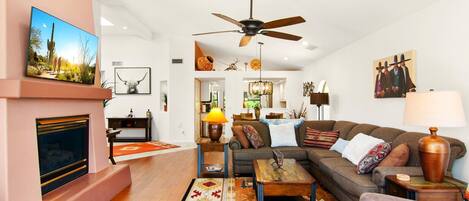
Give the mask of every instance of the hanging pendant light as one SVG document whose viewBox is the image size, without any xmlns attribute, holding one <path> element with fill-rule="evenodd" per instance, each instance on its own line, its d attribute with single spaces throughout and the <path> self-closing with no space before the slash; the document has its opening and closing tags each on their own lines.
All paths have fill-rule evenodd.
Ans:
<svg viewBox="0 0 469 201">
<path fill-rule="evenodd" d="M 260 49 L 260 53 L 259 58 L 260 62 L 259 77 L 259 81 L 249 82 L 249 93 L 252 95 L 260 95 L 258 96 L 267 95 L 272 95 L 273 91 L 273 83 L 269 81 L 263 81 L 262 78 L 262 45 L 265 43 L 259 42 Z"/>
</svg>

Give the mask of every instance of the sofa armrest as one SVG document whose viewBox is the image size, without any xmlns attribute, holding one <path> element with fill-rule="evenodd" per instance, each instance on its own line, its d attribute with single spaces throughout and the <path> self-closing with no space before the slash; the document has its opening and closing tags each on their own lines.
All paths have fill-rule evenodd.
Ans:
<svg viewBox="0 0 469 201">
<path fill-rule="evenodd" d="M 242 149 L 241 143 L 238 140 L 234 135 L 233 138 L 232 136 L 229 142 L 229 146 L 231 150 L 237 150 Z"/>
<path fill-rule="evenodd" d="M 404 174 L 406 174 L 412 176 L 422 176 L 423 174 L 421 167 L 412 167 L 406 166 L 404 167 L 378 167 L 373 170 L 372 177 L 372 181 L 379 187 L 384 187 L 385 185 L 385 177 L 389 175 Z"/>
</svg>

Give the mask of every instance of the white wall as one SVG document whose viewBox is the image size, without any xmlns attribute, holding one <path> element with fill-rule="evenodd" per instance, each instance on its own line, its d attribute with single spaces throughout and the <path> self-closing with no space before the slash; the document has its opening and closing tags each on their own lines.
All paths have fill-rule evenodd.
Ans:
<svg viewBox="0 0 469 201">
<path fill-rule="evenodd" d="M 138 37 L 130 36 L 110 36 L 106 35 L 101 38 L 102 57 L 101 65 L 104 72 L 102 79 L 110 82 L 114 82 L 114 68 L 111 61 L 123 61 L 123 67 L 151 67 L 151 88 L 152 92 L 151 95 L 114 95 L 114 97 L 105 109 L 105 113 L 106 117 L 125 117 L 129 112 L 131 107 L 137 117 L 144 117 L 148 108 L 152 112 L 154 117 L 153 122 L 152 139 L 168 139 L 170 134 L 169 127 L 169 115 L 160 110 L 160 80 L 168 80 L 169 56 L 169 40 L 157 39 L 153 41 L 145 40 Z"/>
<path fill-rule="evenodd" d="M 332 119 L 342 119 L 360 122 L 366 122 L 383 126 L 391 126 L 410 130 L 427 132 L 425 128 L 403 126 L 403 117 L 404 99 L 382 99 L 378 100 L 373 98 L 373 89 L 372 62 L 376 59 L 413 49 L 417 52 L 417 61 L 416 65 L 417 75 L 417 87 L 421 91 L 431 88 L 438 90 L 456 90 L 462 93 L 466 114 L 469 115 L 469 83 L 467 79 L 469 72 L 469 28 L 468 24 L 469 14 L 469 0 L 440 1 L 410 16 L 406 17 L 316 62 L 309 67 L 305 69 L 305 80 L 312 80 L 317 83 L 321 80 L 327 80 L 330 89 L 332 102 L 330 110 Z M 440 134 L 456 138 L 464 142 L 469 146 L 469 127 L 463 128 L 441 129 Z M 469 153 L 464 158 L 457 161 L 453 173 L 458 178 L 469 181 Z"/>
</svg>

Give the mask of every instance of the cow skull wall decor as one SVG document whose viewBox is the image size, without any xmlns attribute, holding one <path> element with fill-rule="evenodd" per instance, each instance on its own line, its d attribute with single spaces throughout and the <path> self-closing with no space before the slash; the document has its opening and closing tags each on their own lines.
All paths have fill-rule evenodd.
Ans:
<svg viewBox="0 0 469 201">
<path fill-rule="evenodd" d="M 151 90 L 150 86 L 151 80 L 150 72 L 150 68 L 136 68 L 138 67 L 130 68 L 119 68 L 115 68 L 116 89 L 116 94 L 151 94 L 150 89 Z"/>
<path fill-rule="evenodd" d="M 144 80 L 147 75 L 147 73 L 146 72 L 142 79 L 136 81 L 134 80 L 123 80 L 119 74 L 117 73 L 118 78 L 127 86 L 127 93 L 130 94 L 138 94 L 138 90 L 137 86 Z"/>
</svg>

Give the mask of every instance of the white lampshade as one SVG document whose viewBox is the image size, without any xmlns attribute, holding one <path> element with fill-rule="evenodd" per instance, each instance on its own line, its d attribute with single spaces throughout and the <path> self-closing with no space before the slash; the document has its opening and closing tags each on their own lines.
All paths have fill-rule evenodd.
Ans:
<svg viewBox="0 0 469 201">
<path fill-rule="evenodd" d="M 450 91 L 431 91 L 429 92 L 415 92 L 407 93 L 404 120 L 404 124 L 410 125 L 432 127 L 464 127 L 466 124 L 465 114 L 460 94 L 458 92 Z"/>
</svg>

